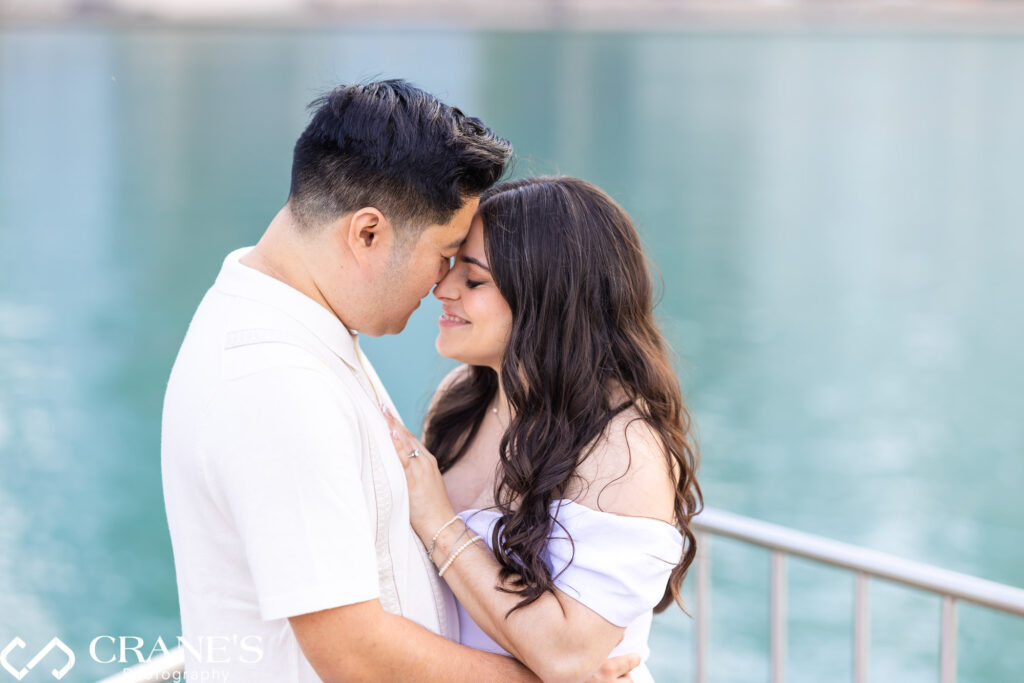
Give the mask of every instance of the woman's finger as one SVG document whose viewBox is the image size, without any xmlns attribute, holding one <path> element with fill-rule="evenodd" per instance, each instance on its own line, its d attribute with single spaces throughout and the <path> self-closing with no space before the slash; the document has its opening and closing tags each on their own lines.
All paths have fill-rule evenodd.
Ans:
<svg viewBox="0 0 1024 683">
<path fill-rule="evenodd" d="M 414 435 L 400 422 L 392 416 L 387 416 L 389 426 L 394 439 L 402 444 L 411 446 L 410 451 L 420 445 Z"/>
<path fill-rule="evenodd" d="M 397 418 L 385 409 L 384 410 L 384 415 L 392 434 L 393 438 L 397 439 L 400 438 L 407 442 L 411 442 L 415 437 Z"/>
<path fill-rule="evenodd" d="M 391 435 L 396 451 L 401 458 L 406 459 L 414 451 L 415 445 L 410 442 L 407 436 L 400 429 L 391 429 Z"/>
<path fill-rule="evenodd" d="M 603 664 L 601 669 L 602 673 L 616 680 L 632 680 L 629 676 L 630 671 L 638 666 L 641 662 L 641 658 L 638 654 L 630 653 L 630 654 L 613 657 L 609 659 Z"/>
<path fill-rule="evenodd" d="M 391 429 L 390 433 L 396 452 L 404 467 L 408 467 L 413 457 L 420 457 L 426 454 L 425 448 L 411 432 L 399 423 L 395 422 L 390 422 Z M 416 456 L 412 455 L 416 452 Z"/>
<path fill-rule="evenodd" d="M 397 454 L 406 469 L 414 457 L 420 457 L 432 464 L 436 463 L 433 457 L 418 438 L 382 406 L 382 411 L 387 421 L 390 430 L 390 434 Z"/>
<path fill-rule="evenodd" d="M 390 425 L 390 433 L 396 452 L 403 462 L 404 465 L 408 459 L 408 455 L 414 451 L 415 447 L 410 441 L 407 430 L 402 429 L 400 425 Z"/>
<path fill-rule="evenodd" d="M 400 424 L 393 414 L 388 410 L 386 406 L 381 405 L 381 410 L 390 428 L 394 429 L 396 425 Z"/>
</svg>

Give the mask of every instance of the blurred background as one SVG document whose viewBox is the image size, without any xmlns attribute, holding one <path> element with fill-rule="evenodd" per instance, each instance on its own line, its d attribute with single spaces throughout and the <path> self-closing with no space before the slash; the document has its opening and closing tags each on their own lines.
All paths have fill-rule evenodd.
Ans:
<svg viewBox="0 0 1024 683">
<path fill-rule="evenodd" d="M 660 320 L 673 345 L 702 448 L 701 480 L 708 505 L 1000 582 L 1024 586 L 1024 356 L 1024 86 L 1024 12 L 1018 2 L 611 2 L 458 2 L 6 0 L 0 8 L 0 645 L 20 636 L 33 652 L 57 635 L 80 654 L 71 680 L 90 680 L 120 670 L 85 657 L 90 640 L 106 633 L 173 642 L 180 629 L 174 571 L 160 488 L 159 425 L 165 382 L 190 318 L 228 251 L 254 242 L 287 197 L 292 144 L 307 122 L 306 104 L 335 84 L 402 76 L 483 120 L 516 145 L 515 175 L 569 173 L 600 184 L 632 214 L 660 273 Z M 711 681 L 768 681 L 768 552 L 714 541 Z M 851 680 L 851 575 L 793 559 L 790 565 L 789 681 Z M 871 681 L 937 681 L 940 599 L 875 581 L 872 586 Z M 428 397 L 449 366 L 433 349 L 439 305 L 431 299 L 400 337 L 365 340 L 365 347 L 408 423 L 421 421 Z M 965 604 L 959 612 L 960 681 L 1019 682 L 1024 674 L 1024 621 Z M 675 609 L 655 619 L 650 666 L 659 681 L 691 679 L 693 620 Z M 49 680 L 42 666 L 25 680 Z"/>
</svg>

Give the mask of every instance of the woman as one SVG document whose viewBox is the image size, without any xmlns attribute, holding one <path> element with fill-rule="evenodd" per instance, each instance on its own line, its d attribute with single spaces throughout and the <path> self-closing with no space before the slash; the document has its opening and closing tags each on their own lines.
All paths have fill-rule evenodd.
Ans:
<svg viewBox="0 0 1024 683">
<path fill-rule="evenodd" d="M 608 656 L 636 652 L 645 660 L 652 614 L 679 600 L 682 579 L 695 554 L 695 539 L 688 524 L 702 503 L 687 412 L 661 336 L 652 319 L 652 287 L 640 240 L 626 213 L 600 189 L 580 179 L 557 177 L 504 182 L 484 194 L 467 239 L 450 271 L 434 291 L 443 304 L 437 347 L 441 354 L 464 363 L 441 382 L 428 413 L 423 444 L 392 418 L 392 434 L 409 482 L 411 522 L 459 602 L 461 641 L 474 647 L 513 655 L 546 681 L 586 680 Z M 643 664 L 630 674 L 634 681 L 652 680 Z"/>
</svg>

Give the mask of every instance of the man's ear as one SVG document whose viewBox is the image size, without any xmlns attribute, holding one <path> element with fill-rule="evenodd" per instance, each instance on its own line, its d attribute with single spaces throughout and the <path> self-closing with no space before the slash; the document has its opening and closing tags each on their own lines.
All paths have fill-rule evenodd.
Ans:
<svg viewBox="0 0 1024 683">
<path fill-rule="evenodd" d="M 340 235 L 346 243 L 349 249 L 358 262 L 364 263 L 368 260 L 388 253 L 390 245 L 394 237 L 391 224 L 378 209 L 371 207 L 364 207 L 350 214 L 347 226 L 343 227 Z"/>
</svg>

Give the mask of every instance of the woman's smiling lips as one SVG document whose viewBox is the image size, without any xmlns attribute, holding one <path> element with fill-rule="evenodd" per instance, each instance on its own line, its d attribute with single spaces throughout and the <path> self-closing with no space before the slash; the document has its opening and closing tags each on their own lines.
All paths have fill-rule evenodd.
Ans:
<svg viewBox="0 0 1024 683">
<path fill-rule="evenodd" d="M 468 321 L 449 312 L 443 309 L 443 311 L 439 319 L 439 325 L 443 327 L 452 327 L 471 324 Z"/>
</svg>

